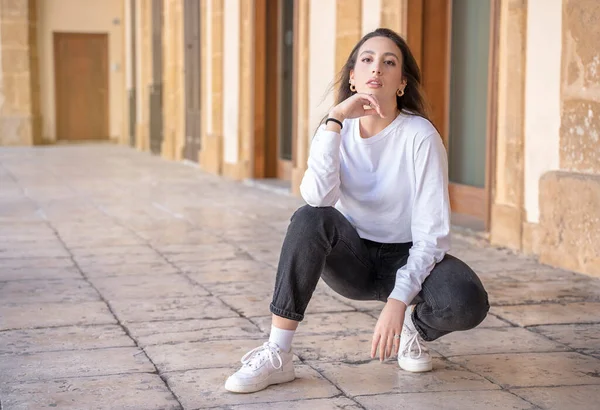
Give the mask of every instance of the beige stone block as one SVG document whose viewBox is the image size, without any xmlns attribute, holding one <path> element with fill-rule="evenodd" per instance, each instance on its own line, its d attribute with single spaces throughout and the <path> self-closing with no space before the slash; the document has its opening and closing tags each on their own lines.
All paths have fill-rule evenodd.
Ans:
<svg viewBox="0 0 600 410">
<path fill-rule="evenodd" d="M 584 302 L 582 303 L 554 304 L 521 305 L 511 306 L 499 306 L 494 308 L 494 313 L 507 320 L 520 326 L 528 326 L 554 324 L 587 323 L 598 321 L 598 312 L 600 312 L 600 303 L 590 302 Z"/>
<path fill-rule="evenodd" d="M 513 390 L 514 393 L 528 401 L 542 408 L 550 410 L 561 410 L 565 409 L 574 410 L 589 410 L 597 407 L 598 402 L 600 402 L 600 388 L 596 385 L 588 385 L 586 386 L 565 386 L 553 387 L 533 388 L 517 389 Z"/>
<path fill-rule="evenodd" d="M 501 410 L 534 410 L 534 407 L 526 401 L 508 392 L 500 391 L 470 391 L 466 392 L 433 392 L 398 394 L 388 395 L 390 394 L 360 397 L 360 396 L 355 399 L 368 409 L 373 410 L 400 409 L 398 410 L 431 409 L 442 408 L 445 410 L 479 410 L 483 409 L 490 410 L 494 409 Z"/>
<path fill-rule="evenodd" d="M 600 176 L 594 175 L 560 172 L 548 172 L 542 178 L 540 184 L 540 227 L 542 231 L 542 238 L 540 244 L 540 262 L 563 268 L 596 276 L 600 276 L 600 218 Z"/>
<path fill-rule="evenodd" d="M 568 67 L 566 78 L 568 85 L 579 86 L 581 91 L 600 85 L 600 63 L 597 52 L 597 45 L 600 41 L 600 29 L 597 23 L 597 18 L 600 13 L 600 5 L 595 0 L 565 0 L 563 6 L 563 42 L 564 46 L 563 57 L 563 67 Z"/>
<path fill-rule="evenodd" d="M 565 351 L 564 346 L 523 328 L 509 327 L 504 327 L 500 328 L 478 328 L 466 331 L 456 332 L 451 333 L 433 342 L 427 344 L 446 357 L 453 356 L 475 354 L 513 353 L 532 352 Z"/>
<path fill-rule="evenodd" d="M 25 20 L 28 18 L 29 12 L 28 2 L 23 0 L 0 0 L 0 7 L 2 20 L 8 20 L 12 21 L 17 20 Z"/>
<path fill-rule="evenodd" d="M 534 353 L 485 355 L 454 357 L 452 360 L 506 388 L 540 386 L 579 385 L 584 384 L 600 384 L 600 378 L 596 377 L 600 364 L 600 360 L 576 353 L 560 352 Z"/>
<path fill-rule="evenodd" d="M 3 398 L 3 405 L 7 408 L 14 409 L 47 408 L 59 408 L 63 410 L 77 410 L 84 409 L 111 410 L 117 408 L 128 409 L 161 410 L 176 410 L 182 408 L 158 374 L 135 373 L 132 374 L 62 379 L 33 383 L 10 384 L 0 387 L 0 392 Z"/>
<path fill-rule="evenodd" d="M 381 20 L 380 27 L 385 27 L 393 30 L 402 35 L 406 35 L 406 16 L 404 15 L 406 8 L 406 4 L 408 0 L 401 1 L 397 0 L 381 0 Z"/>
<path fill-rule="evenodd" d="M 522 228 L 522 250 L 525 254 L 532 255 L 538 255 L 540 251 L 540 239 L 539 224 L 536 223 L 524 222 Z"/>
<path fill-rule="evenodd" d="M 27 20 L 20 21 L 11 19 L 2 21 L 0 28 L 0 36 L 2 47 L 19 48 L 28 49 L 29 45 L 29 26 Z"/>
<path fill-rule="evenodd" d="M 416 374 L 404 371 L 400 369 L 396 360 L 390 360 L 380 363 L 378 359 L 358 364 L 336 363 L 314 363 L 315 367 L 328 379 L 341 389 L 345 394 L 353 396 L 372 394 L 408 393 L 417 392 L 454 391 L 499 390 L 500 388 L 484 378 L 457 365 L 441 359 L 433 358 L 433 371 L 424 373 Z"/>
<path fill-rule="evenodd" d="M 223 144 L 222 137 L 214 134 L 209 134 L 204 137 L 202 150 L 200 152 L 200 167 L 206 171 L 215 174 L 221 174 L 223 162 Z"/>
<path fill-rule="evenodd" d="M 492 211 L 490 237 L 491 244 L 499 246 L 504 246 L 513 249 L 521 250 L 521 232 L 523 217 L 523 212 L 518 208 L 509 205 L 493 204 L 492 207 Z"/>
<path fill-rule="evenodd" d="M 20 354 L 50 351 L 81 350 L 117 347 L 135 346 L 133 340 L 127 336 L 120 326 L 114 325 L 101 325 L 99 326 L 73 327 L 63 327 L 17 330 L 0 332 L 0 354 Z"/>
<path fill-rule="evenodd" d="M 29 119 L 31 108 L 30 81 L 29 73 L 25 72 L 25 73 L 7 75 L 3 77 L 3 89 L 4 101 L 2 107 L 2 114 L 23 114 L 22 121 L 26 121 Z"/>
<path fill-rule="evenodd" d="M 561 168 L 565 170 L 599 174 L 600 172 L 600 101 L 592 101 L 579 99 L 563 101 L 561 106 L 562 108 L 560 134 L 560 160 Z M 598 74 L 597 84 L 600 88 L 600 74 Z M 600 59 L 597 65 L 597 70 L 600 71 Z"/>
<path fill-rule="evenodd" d="M 152 373 L 156 369 L 139 348 L 131 347 L 117 347 L 104 349 L 72 351 L 46 352 L 21 355 L 12 355 L 4 356 L 0 363 L 0 384 L 28 381 L 44 381 L 58 379 L 140 372 Z"/>
<path fill-rule="evenodd" d="M 262 391 L 246 395 L 229 393 L 224 388 L 224 384 L 227 378 L 236 371 L 238 367 L 196 370 L 166 374 L 167 383 L 186 409 L 193 409 L 209 407 L 218 408 L 228 408 L 233 405 L 239 405 L 244 408 L 255 403 L 260 403 L 260 408 L 265 409 L 268 403 L 285 403 L 286 409 L 298 399 L 326 398 L 336 396 L 340 394 L 339 390 L 316 371 L 305 365 L 296 365 L 296 379 L 288 383 L 271 386 Z"/>
<path fill-rule="evenodd" d="M 242 180 L 247 176 L 248 172 L 248 166 L 246 162 L 242 161 L 235 163 L 231 163 L 223 162 L 223 176 L 235 180 Z"/>
<path fill-rule="evenodd" d="M 7 48 L 2 50 L 1 51 L 3 64 L 2 65 L 3 75 L 6 76 L 14 74 L 21 74 L 29 72 L 30 66 L 30 56 L 29 49 L 25 48 Z"/>
</svg>

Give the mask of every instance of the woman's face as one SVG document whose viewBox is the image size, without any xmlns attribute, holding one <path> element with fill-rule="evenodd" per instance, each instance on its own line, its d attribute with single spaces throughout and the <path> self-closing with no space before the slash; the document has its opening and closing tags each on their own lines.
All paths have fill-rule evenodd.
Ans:
<svg viewBox="0 0 600 410">
<path fill-rule="evenodd" d="M 380 103 L 395 101 L 396 97 L 396 93 L 398 89 L 403 90 L 406 85 L 406 81 L 402 75 L 402 55 L 400 50 L 392 40 L 386 37 L 372 37 L 364 43 L 360 48 L 358 52 L 357 59 L 354 69 L 350 71 L 350 83 L 354 84 L 358 93 L 363 93 L 372 94 L 377 97 Z"/>
</svg>

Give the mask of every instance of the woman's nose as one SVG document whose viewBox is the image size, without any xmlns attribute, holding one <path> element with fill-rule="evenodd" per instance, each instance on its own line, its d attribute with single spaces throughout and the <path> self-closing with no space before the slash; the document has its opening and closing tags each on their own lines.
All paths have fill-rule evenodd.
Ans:
<svg viewBox="0 0 600 410">
<path fill-rule="evenodd" d="M 375 66 L 372 71 L 373 71 L 373 74 L 377 74 L 379 75 L 381 74 L 381 70 L 380 70 L 379 66 Z"/>
</svg>

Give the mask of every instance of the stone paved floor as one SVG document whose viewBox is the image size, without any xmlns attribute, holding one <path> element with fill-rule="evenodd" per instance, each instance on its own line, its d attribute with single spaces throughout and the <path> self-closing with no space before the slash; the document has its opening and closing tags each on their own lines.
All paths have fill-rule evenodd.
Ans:
<svg viewBox="0 0 600 410">
<path fill-rule="evenodd" d="M 241 355 L 265 340 L 269 326 L 269 300 L 279 249 L 291 213 L 301 204 L 299 200 L 206 175 L 197 169 L 112 145 L 82 145 L 61 147 L 0 149 L 0 407 L 4 410 L 57 408 L 62 409 L 194 409 L 203 408 L 244 409 L 537 409 L 593 409 L 600 400 L 600 280 L 544 266 L 530 259 L 488 247 L 469 236 L 455 237 L 453 253 L 466 261 L 479 273 L 491 296 L 492 312 L 478 329 L 449 335 L 430 345 L 435 351 L 434 372 L 418 375 L 404 373 L 393 360 L 383 363 L 369 359 L 370 338 L 381 303 L 348 301 L 320 285 L 295 341 L 298 380 L 251 395 L 234 395 L 223 390 L 224 379 L 236 368 Z"/>
</svg>

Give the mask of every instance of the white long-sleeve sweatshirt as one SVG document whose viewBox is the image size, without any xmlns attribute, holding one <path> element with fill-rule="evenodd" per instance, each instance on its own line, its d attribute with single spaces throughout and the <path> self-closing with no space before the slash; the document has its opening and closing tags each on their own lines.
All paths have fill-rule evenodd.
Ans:
<svg viewBox="0 0 600 410">
<path fill-rule="evenodd" d="M 326 130 L 324 124 L 319 128 L 312 141 L 307 168 L 300 187 L 302 198 L 313 207 L 333 206 L 341 212 L 356 229 L 360 237 L 382 243 L 400 243 L 413 242 L 406 265 L 398 270 L 394 289 L 389 296 L 408 305 L 420 291 L 422 284 L 435 265 L 442 260 L 450 245 L 450 209 L 448 191 L 448 171 L 446 151 L 438 132 L 428 120 L 418 116 L 401 113 L 384 130 L 367 139 L 360 138 L 359 119 L 344 120 L 341 133 Z"/>
</svg>

